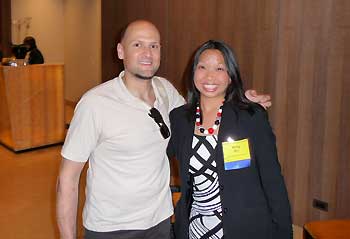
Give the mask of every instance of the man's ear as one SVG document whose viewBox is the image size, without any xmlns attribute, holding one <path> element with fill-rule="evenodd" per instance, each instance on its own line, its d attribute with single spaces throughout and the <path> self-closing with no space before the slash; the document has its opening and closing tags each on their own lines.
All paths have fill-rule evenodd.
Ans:
<svg viewBox="0 0 350 239">
<path fill-rule="evenodd" d="M 117 46 L 117 51 L 118 57 L 120 60 L 124 59 L 124 51 L 123 47 L 121 43 L 118 43 Z"/>
</svg>

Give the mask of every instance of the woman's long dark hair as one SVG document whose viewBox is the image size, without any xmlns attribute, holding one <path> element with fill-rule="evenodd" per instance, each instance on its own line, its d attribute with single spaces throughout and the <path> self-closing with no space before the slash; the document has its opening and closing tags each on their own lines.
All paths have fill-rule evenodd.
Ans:
<svg viewBox="0 0 350 239">
<path fill-rule="evenodd" d="M 210 49 L 214 49 L 219 50 L 222 54 L 227 68 L 227 72 L 232 82 L 228 86 L 226 92 L 225 99 L 225 103 L 227 103 L 242 109 L 248 110 L 250 113 L 254 112 L 253 107 L 253 103 L 246 98 L 241 78 L 238 64 L 234 54 L 231 48 L 225 43 L 221 41 L 215 40 L 209 40 L 200 46 L 196 51 L 193 57 L 191 71 L 189 75 L 188 83 L 188 90 L 187 94 L 188 100 L 188 112 L 191 119 L 193 119 L 195 114 L 195 109 L 197 105 L 200 101 L 200 93 L 195 86 L 194 81 L 194 75 L 198 64 L 199 58 L 204 51 Z"/>
</svg>

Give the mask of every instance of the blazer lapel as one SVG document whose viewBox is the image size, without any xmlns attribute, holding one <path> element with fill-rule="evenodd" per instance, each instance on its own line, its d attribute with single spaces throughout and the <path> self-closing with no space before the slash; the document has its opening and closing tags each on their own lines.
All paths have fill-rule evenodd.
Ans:
<svg viewBox="0 0 350 239">
<path fill-rule="evenodd" d="M 184 165 L 184 171 L 185 169 L 187 173 L 189 169 L 189 160 L 191 153 L 192 149 L 192 145 L 194 130 L 194 120 L 192 123 L 192 121 L 190 122 L 186 120 L 186 123 L 183 128 L 184 132 L 183 146 L 184 144 L 182 155 L 183 153 Z"/>
<path fill-rule="evenodd" d="M 216 149 L 216 159 L 217 165 L 219 170 L 224 170 L 224 162 L 223 157 L 222 142 L 226 142 L 229 140 L 235 140 L 239 139 L 240 135 L 239 123 L 237 115 L 235 111 L 230 105 L 226 104 L 224 104 L 222 115 L 222 118 L 220 124 L 220 128 L 218 136 L 218 141 Z"/>
<path fill-rule="evenodd" d="M 229 105 L 225 104 L 223 108 L 222 119 L 221 118 L 220 128 L 219 132 L 218 139 L 221 142 L 225 142 L 229 140 L 230 137 L 233 141 L 239 139 L 240 131 L 238 123 L 238 119 L 237 115 L 234 110 Z"/>
</svg>

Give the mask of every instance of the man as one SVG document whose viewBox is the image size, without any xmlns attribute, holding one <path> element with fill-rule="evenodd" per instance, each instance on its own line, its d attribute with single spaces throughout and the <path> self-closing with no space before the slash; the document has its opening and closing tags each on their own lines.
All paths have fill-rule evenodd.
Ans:
<svg viewBox="0 0 350 239">
<path fill-rule="evenodd" d="M 68 239 L 76 237 L 76 218 L 77 210 L 79 177 L 85 163 L 89 159 L 89 167 L 87 175 L 86 198 L 83 214 L 83 221 L 86 239 L 111 238 L 169 238 L 170 232 L 170 217 L 173 213 L 171 194 L 169 186 L 169 164 L 166 154 L 166 148 L 169 138 L 169 132 L 167 126 L 169 122 L 168 113 L 173 109 L 183 104 L 184 99 L 169 82 L 162 78 L 154 76 L 160 65 L 160 33 L 152 23 L 142 20 L 137 20 L 128 25 L 117 48 L 119 59 L 123 59 L 124 69 L 119 76 L 94 88 L 85 94 L 77 105 L 62 151 L 63 158 L 57 185 L 57 217 L 61 238 Z"/>
</svg>

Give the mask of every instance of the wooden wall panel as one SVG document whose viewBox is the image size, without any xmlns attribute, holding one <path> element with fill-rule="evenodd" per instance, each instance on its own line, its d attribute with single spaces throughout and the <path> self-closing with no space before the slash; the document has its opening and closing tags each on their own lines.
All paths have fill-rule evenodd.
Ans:
<svg viewBox="0 0 350 239">
<path fill-rule="evenodd" d="M 281 2 L 280 9 L 278 49 L 274 97 L 275 106 L 272 108 L 274 124 L 279 144 L 280 159 L 286 163 L 284 169 L 289 192 L 293 208 L 294 222 L 302 225 L 305 221 L 340 217 L 336 210 L 338 198 L 350 197 L 337 193 L 341 154 L 345 146 L 342 147 L 340 134 L 343 130 L 339 126 L 344 119 L 341 114 L 342 111 L 348 111 L 342 104 L 341 100 L 343 96 L 342 89 L 345 75 L 343 70 L 346 59 L 343 53 L 345 44 L 343 31 L 339 30 L 335 21 L 340 15 L 335 12 L 341 1 L 308 1 Z M 313 198 L 321 199 L 329 203 L 329 212 L 323 212 L 311 207 Z M 349 184 L 344 183 L 340 190 L 349 189 Z M 349 158 L 341 162 L 346 166 Z M 348 137 L 348 132 L 342 137 Z"/>
<path fill-rule="evenodd" d="M 106 42 L 119 27 L 136 18 L 145 18 L 151 20 L 160 28 L 163 44 L 162 53 L 164 57 L 160 74 L 166 77 L 185 95 L 183 75 L 193 52 L 200 44 L 209 39 L 221 39 L 228 43 L 235 50 L 241 69 L 244 82 L 247 87 L 270 93 L 273 98 L 273 107 L 269 110 L 271 122 L 276 134 L 280 160 L 285 178 L 292 206 L 294 223 L 300 225 L 311 220 L 350 217 L 350 129 L 350 109 L 349 105 L 350 91 L 349 67 L 350 57 L 350 12 L 350 0 L 253 0 L 249 1 L 239 0 L 223 0 L 219 2 L 207 0 L 191 0 L 163 1 L 159 0 L 137 1 L 138 7 L 135 1 L 110 1 L 103 1 L 105 8 L 103 26 L 113 22 L 106 31 L 102 31 Z M 329 202 L 329 212 L 324 212 L 312 207 L 312 201 L 315 198 Z"/>
<path fill-rule="evenodd" d="M 332 2 L 328 1 L 328 2 L 323 1 L 319 6 L 311 6 L 307 13 L 310 14 L 312 7 L 315 7 L 315 11 L 320 14 L 313 14 L 314 18 L 310 18 L 306 21 L 313 21 L 313 24 L 308 24 L 308 28 L 311 32 L 313 28 L 321 29 L 315 34 L 314 45 L 316 46 L 317 50 L 314 55 L 315 60 L 312 66 L 314 69 L 314 75 L 313 79 L 314 83 L 314 88 L 312 92 L 313 98 L 312 102 L 313 106 L 311 110 L 313 126 L 308 130 L 312 131 L 312 136 L 311 147 L 313 151 L 312 157 L 309 159 L 310 163 L 309 179 L 307 183 L 309 186 L 309 193 L 303 196 L 307 201 L 308 210 L 299 218 L 304 218 L 304 220 L 310 220 L 313 218 L 320 218 L 322 211 L 314 209 L 310 207 L 311 202 L 314 198 L 323 199 L 322 194 L 322 187 L 324 187 L 322 180 L 322 175 L 323 161 L 321 160 L 323 156 L 322 147 L 324 140 L 325 126 L 326 122 L 325 117 L 319 117 L 324 114 L 326 99 L 327 88 L 325 87 L 327 84 L 327 67 L 322 67 L 328 65 L 328 51 L 323 49 L 327 46 L 329 39 L 331 26 Z M 321 19 L 322 15 L 324 17 L 323 22 Z"/>
<path fill-rule="evenodd" d="M 349 103 L 350 95 L 350 69 L 349 65 L 350 59 L 350 44 L 349 46 L 350 38 L 350 1 L 341 1 L 342 4 L 337 5 L 335 9 L 335 20 L 337 27 L 337 31 L 339 31 L 343 37 L 343 51 L 342 55 L 343 59 L 342 78 L 342 89 L 341 93 L 342 97 L 341 117 L 341 122 L 339 127 L 340 131 L 340 145 L 341 153 L 340 151 L 339 170 L 337 180 L 337 194 L 336 215 L 343 218 L 349 218 L 350 212 L 349 202 L 350 202 L 350 162 L 350 135 L 349 131 L 350 117 Z"/>
<path fill-rule="evenodd" d="M 339 170 L 337 176 L 337 181 L 336 204 L 335 213 L 338 217 L 345 218 L 349 218 L 350 212 L 349 202 L 350 202 L 350 173 L 350 146 L 350 135 L 349 131 L 350 117 L 349 103 L 350 95 L 350 82 L 349 78 L 350 72 L 350 67 L 343 67 L 342 72 L 342 81 L 343 86 L 341 91 L 342 99 L 340 117 L 341 121 L 339 126 L 340 134 L 340 149 Z M 346 61 L 349 62 L 350 56 L 350 48 L 349 44 L 344 44 L 344 60 L 348 60 Z M 344 42 L 350 42 L 350 34 L 349 27 L 344 28 Z"/>
<path fill-rule="evenodd" d="M 215 38 L 216 26 L 216 13 L 215 11 L 216 5 L 214 1 L 207 0 L 203 1 L 199 0 L 192 0 L 190 1 L 169 1 L 169 32 L 168 37 L 169 47 L 167 50 L 169 58 L 168 59 L 168 70 L 166 76 L 185 96 L 185 80 L 186 75 L 184 75 L 186 68 L 193 53 L 198 46 L 208 40 Z"/>
<path fill-rule="evenodd" d="M 170 48 L 167 49 L 169 57 L 169 64 L 167 73 L 167 77 L 185 94 L 182 76 L 192 54 L 199 45 L 210 39 L 217 39 L 222 40 L 229 44 L 234 50 L 239 60 L 240 65 L 245 85 L 250 88 L 253 84 L 253 79 L 260 79 L 254 81 L 254 86 L 258 88 L 262 91 L 270 90 L 271 86 L 270 82 L 273 75 L 273 68 L 271 67 L 273 59 L 272 54 L 274 53 L 273 42 L 276 42 L 277 26 L 277 19 L 278 1 L 223 1 L 219 4 L 212 1 L 201 1 L 200 0 L 187 2 L 183 1 L 169 1 L 169 32 L 168 39 Z M 256 14 L 258 9 L 262 9 L 261 14 Z M 251 70 L 252 65 L 256 71 Z"/>
<path fill-rule="evenodd" d="M 9 0 L 0 0 L 0 50 L 2 50 L 4 55 L 4 57 L 6 57 L 10 56 L 11 52 L 10 53 L 11 39 L 11 1 Z"/>
<path fill-rule="evenodd" d="M 322 191 L 322 196 L 329 199 L 332 204 L 331 215 L 321 215 L 321 218 L 326 218 L 329 216 L 346 218 L 350 218 L 350 207 L 345 203 L 349 204 L 350 200 L 345 200 L 350 198 L 350 179 L 348 175 L 350 171 L 344 171 L 350 167 L 349 143 L 350 131 L 348 126 L 350 122 L 349 117 L 350 108 L 343 103 L 349 102 L 349 84 L 350 80 L 349 73 L 349 67 L 350 57 L 349 53 L 350 19 L 350 1 L 333 1 L 331 20 L 331 26 L 329 41 L 329 53 L 328 57 L 329 61 L 327 65 L 327 97 L 326 112 L 324 116 L 327 122 L 326 126 L 324 150 L 324 175 L 322 175 L 325 180 L 329 178 L 328 182 L 324 181 Z M 337 201 L 342 204 L 337 205 Z"/>
</svg>

